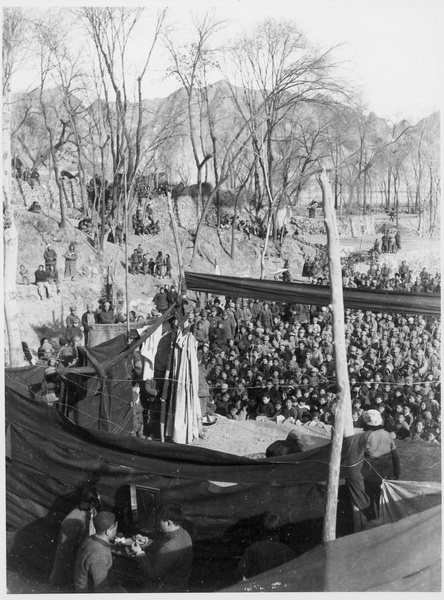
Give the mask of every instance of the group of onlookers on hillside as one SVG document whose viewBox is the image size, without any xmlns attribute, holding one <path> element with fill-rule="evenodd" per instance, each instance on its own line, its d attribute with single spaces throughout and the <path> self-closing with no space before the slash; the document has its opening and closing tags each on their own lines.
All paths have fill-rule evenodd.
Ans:
<svg viewBox="0 0 444 600">
<path fill-rule="evenodd" d="M 43 262 L 34 273 L 35 283 L 37 287 L 38 296 L 42 300 L 45 298 L 51 298 L 55 293 L 60 294 L 60 279 L 57 264 L 58 254 L 50 243 L 43 254 Z M 65 259 L 64 280 L 76 281 L 77 272 L 76 267 L 78 256 L 75 243 L 70 243 L 68 248 L 63 257 Z M 31 283 L 28 270 L 25 265 L 21 264 L 19 270 L 19 284 L 28 285 Z"/>
<path fill-rule="evenodd" d="M 129 272 L 136 275 L 141 274 L 147 274 L 160 279 L 164 277 L 172 278 L 171 270 L 172 268 L 170 254 L 163 255 L 162 251 L 159 251 L 155 259 L 151 258 L 148 258 L 148 254 L 144 252 L 141 243 L 138 246 L 130 256 L 128 268 Z"/>
</svg>

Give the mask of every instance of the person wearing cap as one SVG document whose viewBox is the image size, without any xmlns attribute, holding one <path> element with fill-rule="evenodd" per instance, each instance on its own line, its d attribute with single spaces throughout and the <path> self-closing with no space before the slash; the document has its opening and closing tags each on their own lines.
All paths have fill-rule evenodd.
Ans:
<svg viewBox="0 0 444 600">
<path fill-rule="evenodd" d="M 96 532 L 93 520 L 97 512 L 101 505 L 100 494 L 94 487 L 86 487 L 80 491 L 79 503 L 64 519 L 61 524 L 55 556 L 54 563 L 50 576 L 50 581 L 53 586 L 60 587 L 68 585 L 73 585 L 73 577 L 77 551 L 82 541 Z"/>
<path fill-rule="evenodd" d="M 193 333 L 196 339 L 198 345 L 197 346 L 198 350 L 200 350 L 205 342 L 208 342 L 208 335 L 206 331 L 205 330 L 203 321 L 200 320 L 195 323 L 195 327 Z"/>
<path fill-rule="evenodd" d="M 76 316 L 70 321 L 71 325 L 66 328 L 64 336 L 65 338 L 70 344 L 75 336 L 83 340 L 83 333 L 81 329 L 81 323 L 79 317 Z"/>
<path fill-rule="evenodd" d="M 139 274 L 139 266 L 140 268 L 141 264 L 139 261 L 139 254 L 136 248 L 130 256 L 129 259 L 131 265 L 128 269 L 129 272 L 133 274 Z M 142 257 L 142 262 L 143 260 L 143 255 Z"/>
<path fill-rule="evenodd" d="M 86 307 L 86 312 L 82 314 L 81 322 L 83 329 L 85 340 L 85 346 L 89 345 L 88 344 L 88 339 L 91 328 L 93 326 L 97 323 L 96 316 L 92 303 L 88 303 Z"/>
<path fill-rule="evenodd" d="M 77 553 L 76 561 L 74 571 L 74 583 L 75 591 L 84 593 L 86 592 L 105 593 L 121 591 L 126 591 L 119 587 L 116 574 L 113 567 L 113 559 L 111 551 L 111 544 L 116 537 L 118 524 L 113 512 L 103 511 L 98 513 L 94 518 L 94 525 L 96 533 L 86 538 L 81 544 Z"/>
<path fill-rule="evenodd" d="M 359 438 L 357 447 L 360 455 L 363 459 L 362 470 L 365 491 L 369 499 L 369 507 L 363 511 L 369 521 L 379 518 L 379 505 L 381 493 L 381 487 L 383 479 L 399 479 L 401 470 L 399 456 L 391 434 L 384 430 L 381 414 L 378 410 L 371 409 L 364 412 L 363 416 L 365 432 Z"/>
<path fill-rule="evenodd" d="M 65 337 L 60 337 L 59 340 L 60 349 L 57 356 L 58 361 L 64 366 L 66 367 L 73 361 L 74 357 L 73 348 L 71 344 L 67 341 Z"/>
<path fill-rule="evenodd" d="M 237 580 L 247 579 L 255 576 L 261 573 L 277 567 L 294 559 L 296 555 L 293 550 L 280 541 L 280 518 L 276 513 L 267 512 L 262 514 L 260 526 L 261 538 L 248 547 L 238 563 L 236 570 L 236 576 Z"/>
<path fill-rule="evenodd" d="M 158 508 L 157 517 L 163 538 L 155 554 L 149 552 L 150 546 L 143 545 L 138 541 L 134 541 L 131 548 L 134 558 L 140 571 L 146 576 L 147 582 L 145 591 L 157 591 L 174 593 L 181 592 L 186 592 L 192 569 L 193 553 L 193 543 L 190 535 L 182 526 L 184 519 L 182 508 L 178 505 L 164 506 Z"/>
<path fill-rule="evenodd" d="M 228 340 L 228 335 L 222 320 L 219 320 L 217 324 L 216 328 L 212 330 L 210 328 L 210 340 L 212 348 L 226 349 Z"/>
<path fill-rule="evenodd" d="M 75 322 L 80 322 L 80 318 L 76 313 L 77 309 L 78 308 L 74 305 L 70 307 L 70 313 L 66 318 L 66 326 L 67 328 L 72 326 Z"/>
</svg>

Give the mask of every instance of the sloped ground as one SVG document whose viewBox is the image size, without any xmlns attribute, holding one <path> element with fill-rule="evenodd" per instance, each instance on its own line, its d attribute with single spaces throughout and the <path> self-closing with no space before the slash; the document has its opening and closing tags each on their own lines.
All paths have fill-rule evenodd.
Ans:
<svg viewBox="0 0 444 600">
<path fill-rule="evenodd" d="M 92 302 L 97 307 L 97 301 L 102 295 L 108 269 L 114 277 L 118 288 L 123 294 L 125 289 L 125 248 L 106 242 L 102 258 L 94 250 L 92 240 L 76 228 L 82 213 L 70 208 L 65 231 L 58 227 L 58 212 L 45 206 L 41 214 L 32 213 L 21 207 L 16 209 L 16 220 L 19 237 L 18 268 L 22 263 L 27 267 L 31 285 L 25 286 L 18 284 L 17 289 L 19 310 L 21 321 L 22 340 L 27 342 L 30 348 L 36 350 L 42 337 L 48 337 L 55 345 L 65 329 L 65 320 L 71 305 L 77 305 L 79 317 L 86 309 L 86 304 Z M 128 238 L 128 257 L 140 243 L 150 257 L 155 257 L 159 251 L 170 254 L 172 262 L 172 279 L 159 280 L 147 275 L 128 275 L 128 284 L 130 309 L 145 316 L 153 307 L 152 299 L 161 284 L 178 284 L 178 271 L 175 247 L 164 200 L 152 201 L 155 218 L 163 224 L 161 233 L 156 236 L 136 236 L 130 231 Z M 220 243 L 216 241 L 216 229 L 204 227 L 201 244 L 201 251 L 196 257 L 193 270 L 213 273 L 216 260 L 222 274 L 235 274 L 256 277 L 260 277 L 260 257 L 263 240 L 252 237 L 250 241 L 244 233 L 236 232 L 236 251 L 235 260 L 231 260 L 231 231 L 220 231 Z M 34 282 L 34 272 L 43 261 L 43 253 L 50 242 L 58 254 L 58 269 L 61 282 L 61 295 L 40 301 Z M 78 252 L 77 269 L 78 277 L 76 282 L 62 281 L 65 261 L 63 255 L 72 241 L 76 243 Z M 190 268 L 193 246 L 191 234 L 183 228 L 178 228 L 184 258 L 185 270 Z M 270 277 L 284 262 L 277 257 L 271 243 L 265 276 Z M 298 254 L 292 267 L 300 273 L 302 269 L 302 258 Z"/>
<path fill-rule="evenodd" d="M 283 424 L 278 424 L 270 420 L 260 421 L 247 420 L 243 421 L 236 421 L 228 419 L 220 415 L 216 415 L 217 421 L 213 424 L 204 428 L 207 439 L 200 439 L 193 442 L 193 446 L 205 447 L 232 454 L 254 458 L 264 458 L 267 447 L 275 441 L 285 439 L 290 431 L 296 428 L 301 433 L 304 450 L 309 450 L 329 442 L 329 434 L 321 429 Z"/>
</svg>

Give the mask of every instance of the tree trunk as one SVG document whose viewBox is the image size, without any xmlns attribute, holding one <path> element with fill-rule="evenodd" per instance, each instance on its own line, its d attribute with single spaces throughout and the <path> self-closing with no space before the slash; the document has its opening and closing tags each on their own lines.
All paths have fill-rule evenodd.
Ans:
<svg viewBox="0 0 444 600">
<path fill-rule="evenodd" d="M 387 209 L 391 210 L 390 209 L 391 197 L 391 170 L 389 170 L 388 175 L 387 188 L 386 205 Z"/>
<path fill-rule="evenodd" d="M 338 495 L 342 442 L 343 436 L 352 436 L 354 431 L 351 410 L 351 400 L 347 366 L 344 321 L 344 310 L 339 237 L 333 205 L 331 187 L 324 167 L 320 178 L 324 207 L 324 213 L 327 232 L 331 296 L 333 323 L 334 355 L 336 366 L 336 378 L 338 394 L 338 401 L 332 437 L 327 496 L 326 515 L 324 521 L 324 530 L 323 539 L 325 543 L 336 538 L 337 499 Z"/>
<path fill-rule="evenodd" d="M 4 277 L 3 281 L 4 291 L 5 342 L 5 366 L 10 367 L 24 366 L 21 344 L 20 323 L 16 295 L 16 280 L 18 253 L 18 234 L 14 219 L 12 207 L 11 172 L 11 136 L 10 89 L 7 83 L 3 97 L 2 126 L 2 151 L 4 210 L 3 224 L 4 230 L 3 238 L 4 250 Z"/>
<path fill-rule="evenodd" d="M 8 367 L 16 367 L 24 365 L 23 354 L 21 343 L 20 323 L 19 314 L 17 303 L 16 280 L 18 252 L 18 235 L 13 216 L 10 227 L 4 229 L 4 277 L 3 281 L 4 287 L 4 312 L 5 320 L 6 338 L 9 342 L 8 346 L 5 350 L 5 365 Z"/>
<path fill-rule="evenodd" d="M 55 177 L 55 181 L 58 188 L 61 220 L 60 219 L 59 227 L 63 229 L 66 228 L 66 215 L 64 199 L 64 194 L 66 197 L 66 192 L 58 174 L 58 169 L 57 164 L 53 159 L 53 164 Z"/>
<path fill-rule="evenodd" d="M 263 279 L 265 275 L 265 258 L 268 247 L 270 232 L 271 221 L 272 221 L 270 213 L 269 213 L 266 232 L 266 236 L 265 238 L 263 250 L 261 254 L 261 263 L 260 261 L 261 271 L 260 278 Z"/>
<path fill-rule="evenodd" d="M 429 208 L 429 235 L 432 236 L 434 231 L 433 209 L 433 176 L 432 169 L 433 168 L 429 167 L 430 184 L 430 188 L 429 195 L 430 193 Z"/>
</svg>

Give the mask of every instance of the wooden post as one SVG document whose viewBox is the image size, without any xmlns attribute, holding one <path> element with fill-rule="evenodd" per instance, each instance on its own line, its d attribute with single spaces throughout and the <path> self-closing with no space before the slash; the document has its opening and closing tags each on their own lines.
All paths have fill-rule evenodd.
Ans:
<svg viewBox="0 0 444 600">
<path fill-rule="evenodd" d="M 175 244 L 178 263 L 179 274 L 179 278 L 178 291 L 180 292 L 185 281 L 184 275 L 183 262 L 182 252 L 181 252 L 179 236 L 176 220 L 173 208 L 171 197 L 171 192 L 167 190 L 167 197 L 168 207 Z"/>
<path fill-rule="evenodd" d="M 125 292 L 126 312 L 126 316 L 127 336 L 129 336 L 130 329 L 129 316 L 129 305 L 128 282 L 128 207 L 127 184 L 126 157 L 125 155 L 124 160 L 124 208 L 125 216 L 124 220 L 125 228 L 124 226 L 125 244 Z"/>
<path fill-rule="evenodd" d="M 342 445 L 343 436 L 353 435 L 354 431 L 351 410 L 351 400 L 347 366 L 344 319 L 344 310 L 339 238 L 332 198 L 332 190 L 324 167 L 320 179 L 323 197 L 324 213 L 327 232 L 327 246 L 329 261 L 330 282 L 333 325 L 334 355 L 335 360 L 338 397 L 338 401 L 331 444 L 326 511 L 324 521 L 323 542 L 330 541 L 336 538 L 337 503 Z"/>
</svg>

